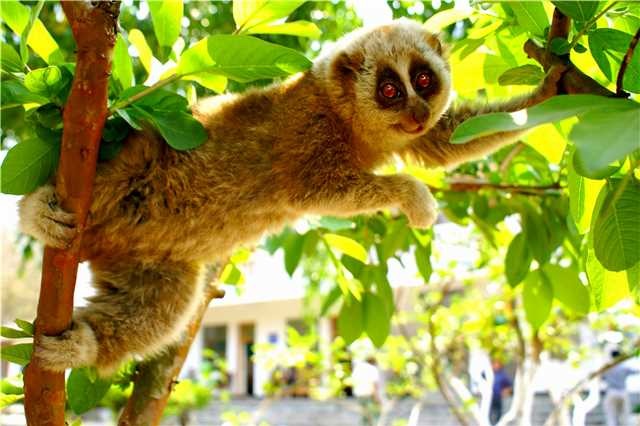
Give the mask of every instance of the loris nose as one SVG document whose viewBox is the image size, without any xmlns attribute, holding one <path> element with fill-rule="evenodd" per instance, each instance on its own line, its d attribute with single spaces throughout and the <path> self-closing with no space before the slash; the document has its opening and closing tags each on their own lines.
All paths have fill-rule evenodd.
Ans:
<svg viewBox="0 0 640 426">
<path fill-rule="evenodd" d="M 427 106 L 421 103 L 419 103 L 412 108 L 412 117 L 415 121 L 417 123 L 424 124 L 427 120 L 429 117 L 429 110 Z"/>
</svg>

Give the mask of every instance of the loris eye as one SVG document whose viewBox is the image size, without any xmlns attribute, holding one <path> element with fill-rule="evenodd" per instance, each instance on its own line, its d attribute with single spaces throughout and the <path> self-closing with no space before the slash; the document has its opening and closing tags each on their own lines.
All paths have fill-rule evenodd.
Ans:
<svg viewBox="0 0 640 426">
<path fill-rule="evenodd" d="M 382 95 L 386 98 L 392 99 L 398 97 L 400 93 L 398 88 L 394 85 L 390 83 L 386 83 L 382 85 L 381 90 Z"/>
<path fill-rule="evenodd" d="M 429 75 L 425 72 L 420 72 L 416 77 L 416 85 L 421 88 L 425 88 L 429 86 L 431 82 L 431 79 Z"/>
</svg>

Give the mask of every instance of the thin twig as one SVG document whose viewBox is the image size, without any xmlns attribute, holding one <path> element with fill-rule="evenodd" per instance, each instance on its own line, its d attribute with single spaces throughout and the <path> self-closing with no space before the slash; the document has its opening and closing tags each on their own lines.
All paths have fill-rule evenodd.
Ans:
<svg viewBox="0 0 640 426">
<path fill-rule="evenodd" d="M 616 87 L 616 95 L 622 97 L 627 96 L 627 95 L 623 88 L 623 82 L 625 73 L 629 64 L 630 63 L 639 40 L 640 40 L 640 27 L 636 32 L 630 43 L 629 47 L 623 59 L 617 76 Z"/>
<path fill-rule="evenodd" d="M 516 143 L 511 150 L 499 165 L 499 172 L 503 175 L 505 174 L 514 158 L 525 149 L 526 145 L 521 142 Z"/>
<path fill-rule="evenodd" d="M 119 101 L 112 105 L 109 109 L 109 115 L 113 114 L 116 110 L 128 106 L 136 101 L 165 86 L 185 76 L 181 74 L 173 74 L 165 79 L 161 80 L 137 93 L 128 98 Z"/>
<path fill-rule="evenodd" d="M 568 51 L 570 51 L 576 46 L 580 39 L 587 31 L 591 29 L 592 26 L 614 6 L 617 5 L 618 1 L 614 1 L 605 7 L 601 12 L 594 16 L 588 21 L 584 25 L 580 31 L 574 36 L 569 46 Z"/>
<path fill-rule="evenodd" d="M 489 182 L 472 180 L 468 181 L 463 180 L 461 181 L 452 180 L 447 182 L 448 186 L 446 190 L 453 192 L 476 192 L 482 189 L 488 189 L 512 193 L 531 195 L 543 195 L 557 193 L 563 189 L 563 186 L 556 182 L 550 185 L 534 186 L 521 185 L 501 184 L 497 184 Z"/>
</svg>

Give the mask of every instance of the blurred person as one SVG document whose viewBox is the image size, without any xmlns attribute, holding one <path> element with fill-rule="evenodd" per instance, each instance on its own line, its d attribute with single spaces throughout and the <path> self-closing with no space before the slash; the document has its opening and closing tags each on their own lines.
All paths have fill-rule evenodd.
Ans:
<svg viewBox="0 0 640 426">
<path fill-rule="evenodd" d="M 376 424 L 381 412 L 381 407 L 383 399 L 382 390 L 382 382 L 381 373 L 373 356 L 369 356 L 365 361 L 356 362 L 353 369 L 352 376 L 353 394 L 359 401 L 362 411 L 362 425 L 367 426 L 372 426 Z"/>
<path fill-rule="evenodd" d="M 493 425 L 497 424 L 502 416 L 503 410 L 503 397 L 508 395 L 512 392 L 513 384 L 501 361 L 494 359 L 492 361 L 492 367 L 494 379 L 493 381 L 492 392 L 489 416 L 490 422 Z"/>
<path fill-rule="evenodd" d="M 602 377 L 606 385 L 605 397 L 603 403 L 603 405 L 607 426 L 631 426 L 630 413 L 630 406 L 629 399 L 626 387 L 626 377 L 639 373 L 640 371 L 631 368 L 621 363 L 606 371 Z M 620 352 L 614 349 L 611 353 L 612 361 L 620 356 Z"/>
</svg>

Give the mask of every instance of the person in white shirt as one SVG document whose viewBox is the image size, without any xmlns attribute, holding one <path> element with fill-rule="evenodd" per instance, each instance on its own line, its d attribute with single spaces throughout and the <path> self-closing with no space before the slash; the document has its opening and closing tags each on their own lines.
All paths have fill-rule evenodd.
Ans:
<svg viewBox="0 0 640 426">
<path fill-rule="evenodd" d="M 374 357 L 370 357 L 363 361 L 355 362 L 351 376 L 353 392 L 354 396 L 358 398 L 362 409 L 362 424 L 369 426 L 375 425 L 380 414 L 382 402 L 382 385 L 381 374 Z"/>
</svg>

